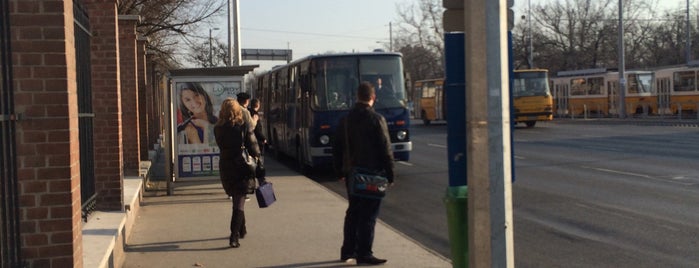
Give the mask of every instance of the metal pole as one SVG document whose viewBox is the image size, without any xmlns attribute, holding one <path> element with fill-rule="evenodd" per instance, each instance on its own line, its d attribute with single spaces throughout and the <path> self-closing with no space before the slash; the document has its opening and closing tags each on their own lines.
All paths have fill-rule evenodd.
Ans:
<svg viewBox="0 0 699 268">
<path fill-rule="evenodd" d="M 394 51 L 393 50 L 392 33 L 392 22 L 389 22 L 389 43 L 390 41 L 389 46 L 390 52 Z"/>
<path fill-rule="evenodd" d="M 234 17 L 233 38 L 234 50 L 233 48 L 235 54 L 231 62 L 233 66 L 240 66 L 242 63 L 241 55 L 240 40 L 240 18 L 239 5 L 238 0 L 233 0 L 232 8 Z"/>
<path fill-rule="evenodd" d="M 233 56 L 232 49 L 232 37 L 231 32 L 232 24 L 232 20 L 231 9 L 232 11 L 231 4 L 231 0 L 227 0 L 227 44 L 228 56 L 228 60 L 226 64 L 227 66 L 231 66 Z"/>
<path fill-rule="evenodd" d="M 533 53 L 532 34 L 531 15 L 531 0 L 529 0 L 528 3 L 528 16 L 527 14 L 528 21 L 528 25 L 529 45 L 529 64 L 530 68 L 534 68 L 533 57 Z"/>
<path fill-rule="evenodd" d="M 686 3 L 686 52 L 686 62 L 689 63 L 691 59 L 691 48 L 690 29 L 690 23 L 689 12 L 690 14 L 689 7 L 689 0 L 687 0 Z"/>
<path fill-rule="evenodd" d="M 211 67 L 213 66 L 213 62 L 212 60 L 213 56 L 212 49 L 212 30 L 210 27 L 209 32 L 209 67 Z"/>
<path fill-rule="evenodd" d="M 625 98 L 626 92 L 625 66 L 624 38 L 623 15 L 623 1 L 619 0 L 618 4 L 619 6 L 619 35 L 618 39 L 619 61 L 619 89 L 618 87 L 619 95 L 619 108 L 618 112 L 619 114 L 619 118 L 625 118 L 626 116 Z"/>
</svg>

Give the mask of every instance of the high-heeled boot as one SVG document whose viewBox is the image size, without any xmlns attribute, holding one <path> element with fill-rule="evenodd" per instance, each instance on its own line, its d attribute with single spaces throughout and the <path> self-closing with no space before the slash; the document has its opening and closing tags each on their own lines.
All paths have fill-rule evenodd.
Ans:
<svg viewBox="0 0 699 268">
<path fill-rule="evenodd" d="M 240 233 L 239 233 L 242 223 L 242 218 L 239 210 L 234 210 L 233 213 L 231 220 L 230 226 L 231 234 L 229 238 L 229 243 L 230 247 L 235 248 L 241 247 L 240 246 L 239 239 Z"/>
<path fill-rule="evenodd" d="M 239 238 L 242 239 L 246 236 L 247 232 L 246 225 L 246 221 L 244 211 L 240 210 L 236 212 L 238 212 L 240 213 L 242 220 L 242 224 L 240 228 L 239 234 Z"/>
</svg>

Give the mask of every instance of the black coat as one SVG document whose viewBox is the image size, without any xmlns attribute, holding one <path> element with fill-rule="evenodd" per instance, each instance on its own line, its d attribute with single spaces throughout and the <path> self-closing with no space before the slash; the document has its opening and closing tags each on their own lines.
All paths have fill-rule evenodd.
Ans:
<svg viewBox="0 0 699 268">
<path fill-rule="evenodd" d="M 341 118 L 337 129 L 334 136 L 333 153 L 334 167 L 337 175 L 344 177 L 351 167 L 360 167 L 381 172 L 386 176 L 389 182 L 393 182 L 393 176 L 394 160 L 391 148 L 391 143 L 385 118 L 376 112 L 367 104 L 361 103 L 357 103 L 346 117 Z M 345 151 L 349 148 L 349 159 L 344 158 Z M 349 146 L 345 146 L 345 137 L 349 138 L 347 141 Z"/>
<path fill-rule="evenodd" d="M 229 122 L 223 125 L 216 125 L 214 128 L 214 133 L 218 147 L 220 151 L 219 167 L 220 177 L 223 187 L 227 194 L 231 196 L 235 193 L 245 193 L 247 189 L 247 180 L 254 177 L 244 165 L 241 155 L 243 143 L 250 154 L 255 157 L 259 157 L 260 151 L 254 134 L 249 130 L 246 136 L 244 130 L 248 130 L 248 126 L 238 124 L 234 125 Z"/>
</svg>

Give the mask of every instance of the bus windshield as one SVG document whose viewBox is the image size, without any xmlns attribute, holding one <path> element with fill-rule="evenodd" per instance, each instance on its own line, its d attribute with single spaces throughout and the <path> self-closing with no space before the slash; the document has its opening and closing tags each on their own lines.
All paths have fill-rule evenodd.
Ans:
<svg viewBox="0 0 699 268">
<path fill-rule="evenodd" d="M 313 63 L 313 89 L 314 93 L 313 106 L 315 110 L 349 110 L 356 101 L 356 89 L 361 81 L 368 81 L 374 84 L 377 97 L 374 107 L 378 109 L 383 108 L 405 107 L 406 97 L 400 56 L 353 56 L 316 59 Z"/>
<path fill-rule="evenodd" d="M 546 96 L 550 95 L 550 92 L 547 79 L 547 72 L 515 72 L 513 82 L 513 93 L 514 97 L 529 96 Z"/>
</svg>

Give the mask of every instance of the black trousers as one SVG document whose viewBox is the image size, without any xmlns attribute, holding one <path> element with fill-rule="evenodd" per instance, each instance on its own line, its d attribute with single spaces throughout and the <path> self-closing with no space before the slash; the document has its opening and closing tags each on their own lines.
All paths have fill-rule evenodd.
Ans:
<svg viewBox="0 0 699 268">
<path fill-rule="evenodd" d="M 343 233 L 344 237 L 341 252 L 342 257 L 354 256 L 359 257 L 367 257 L 373 255 L 372 247 L 373 247 L 375 225 L 379 212 L 381 203 L 381 199 L 362 198 L 350 195 L 348 194 L 349 205 L 345 216 Z"/>
</svg>

